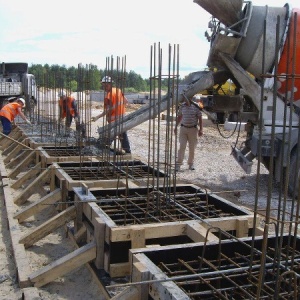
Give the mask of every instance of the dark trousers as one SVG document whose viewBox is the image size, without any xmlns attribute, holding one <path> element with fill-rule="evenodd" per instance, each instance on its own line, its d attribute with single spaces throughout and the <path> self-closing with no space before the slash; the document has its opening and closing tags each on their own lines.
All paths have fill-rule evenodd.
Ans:
<svg viewBox="0 0 300 300">
<path fill-rule="evenodd" d="M 127 132 L 125 132 L 121 133 L 118 137 L 119 137 L 119 140 L 121 144 L 121 148 L 127 153 L 131 153 L 130 145 L 128 137 Z M 111 145 L 114 141 L 117 141 L 115 140 L 110 140 Z"/>
<path fill-rule="evenodd" d="M 12 131 L 12 123 L 6 118 L 2 116 L 0 117 L 3 129 L 3 134 L 7 135 L 11 133 L 10 132 Z"/>
<path fill-rule="evenodd" d="M 128 137 L 127 132 L 123 132 L 120 136 L 121 142 L 121 146 L 123 150 L 127 153 L 131 153 L 130 145 Z"/>
</svg>

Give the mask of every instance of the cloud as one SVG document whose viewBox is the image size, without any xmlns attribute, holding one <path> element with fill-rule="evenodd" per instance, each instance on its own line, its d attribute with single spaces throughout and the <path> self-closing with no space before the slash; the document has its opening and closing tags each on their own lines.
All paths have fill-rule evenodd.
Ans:
<svg viewBox="0 0 300 300">
<path fill-rule="evenodd" d="M 35 64 L 56 64 L 70 66 L 76 66 L 80 63 L 85 64 L 93 64 L 101 68 L 105 67 L 106 58 L 112 56 L 126 57 L 126 71 L 132 70 L 146 78 L 150 75 L 150 51 L 154 44 L 160 43 L 163 51 L 163 62 L 167 65 L 168 49 L 169 45 L 179 45 L 180 62 L 180 73 L 184 76 L 193 71 L 201 70 L 205 67 L 209 49 L 209 45 L 204 36 L 210 16 L 198 5 L 191 0 L 154 0 L 150 1 L 130 0 L 118 0 L 102 1 L 86 0 L 82 2 L 67 0 L 54 0 L 47 2 L 36 0 L 22 0 L 8 1 L 0 0 L 1 8 L 0 12 L 1 26 L 0 37 L 1 41 L 0 50 L 2 61 L 22 61 Z M 272 6 L 277 4 L 284 1 L 273 1 Z M 258 5 L 265 1 L 257 0 Z"/>
</svg>

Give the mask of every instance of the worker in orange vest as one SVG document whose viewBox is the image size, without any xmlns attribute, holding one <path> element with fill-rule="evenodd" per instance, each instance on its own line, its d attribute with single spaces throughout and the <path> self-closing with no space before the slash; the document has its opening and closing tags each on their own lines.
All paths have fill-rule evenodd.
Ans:
<svg viewBox="0 0 300 300">
<path fill-rule="evenodd" d="M 3 130 L 3 134 L 8 135 L 9 135 L 12 129 L 12 125 L 13 123 L 14 125 L 16 116 L 19 115 L 27 124 L 31 125 L 31 122 L 26 117 L 22 111 L 22 108 L 26 107 L 25 106 L 25 100 L 22 98 L 16 98 L 13 102 L 9 103 L 2 107 L 0 111 L 0 117 L 2 125 Z"/>
<path fill-rule="evenodd" d="M 92 121 L 95 121 L 100 118 L 106 116 L 107 122 L 111 123 L 122 118 L 125 114 L 126 108 L 125 108 L 128 103 L 128 100 L 120 89 L 112 86 L 113 82 L 110 76 L 104 76 L 101 82 L 103 88 L 106 93 L 104 101 L 104 111 L 97 116 L 91 118 Z M 130 145 L 128 137 L 126 130 L 125 132 L 120 133 L 119 138 L 121 142 L 121 146 L 125 153 L 131 153 Z"/>
<path fill-rule="evenodd" d="M 65 124 L 68 130 L 70 127 L 73 119 L 75 120 L 76 126 L 79 125 L 79 114 L 76 101 L 74 97 L 68 96 L 67 96 L 65 92 L 61 92 L 60 94 L 59 92 L 59 113 L 60 119 L 62 122 L 65 118 Z"/>
</svg>

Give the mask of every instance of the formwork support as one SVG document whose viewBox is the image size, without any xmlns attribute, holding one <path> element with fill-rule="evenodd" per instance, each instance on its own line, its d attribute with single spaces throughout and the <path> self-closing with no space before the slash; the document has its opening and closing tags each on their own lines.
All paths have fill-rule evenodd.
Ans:
<svg viewBox="0 0 300 300">
<path fill-rule="evenodd" d="M 39 162 L 32 168 L 16 181 L 11 185 L 12 188 L 17 189 L 19 188 L 29 180 L 31 179 L 40 173 L 41 173 L 41 163 Z M 7 174 L 13 177 L 15 175 Z M 12 173 L 15 171 L 13 170 L 11 173 Z"/>
<path fill-rule="evenodd" d="M 14 178 L 23 170 L 32 163 L 34 163 L 36 155 L 35 155 L 34 151 L 30 151 L 32 152 L 27 152 L 27 157 L 23 158 L 19 164 L 15 166 L 15 168 L 8 174 L 9 178 L 13 179 Z"/>
<path fill-rule="evenodd" d="M 45 170 L 31 183 L 15 198 L 14 203 L 18 205 L 21 205 L 25 203 L 31 195 L 35 193 L 40 190 L 41 187 L 48 181 L 49 181 L 51 172 L 51 168 L 49 168 Z"/>
<path fill-rule="evenodd" d="M 36 228 L 31 232 L 20 238 L 19 242 L 24 245 L 25 248 L 28 248 L 38 241 L 46 236 L 55 230 L 72 220 L 75 219 L 76 215 L 76 210 L 74 206 L 71 206 L 65 210 L 51 218 L 51 219 L 45 222 Z"/>
<path fill-rule="evenodd" d="M 80 248 L 79 248 L 59 259 L 53 262 L 37 271 L 33 273 L 29 276 L 30 281 L 34 284 L 35 287 L 40 287 L 72 271 L 90 261 L 96 258 L 96 246 L 95 242 L 92 242 Z"/>
<path fill-rule="evenodd" d="M 45 209 L 46 209 L 51 205 L 62 199 L 61 193 L 61 189 L 57 188 L 56 190 L 50 193 L 43 197 L 39 200 L 23 209 L 17 212 L 14 216 L 15 219 L 18 219 L 19 223 L 21 223 L 30 217 L 37 214 Z"/>
</svg>

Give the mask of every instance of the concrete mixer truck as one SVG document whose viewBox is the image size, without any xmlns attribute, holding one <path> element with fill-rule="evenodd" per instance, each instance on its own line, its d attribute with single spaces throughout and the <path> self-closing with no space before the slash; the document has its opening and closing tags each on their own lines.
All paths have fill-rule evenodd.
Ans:
<svg viewBox="0 0 300 300">
<path fill-rule="evenodd" d="M 236 97 L 213 95 L 207 98 L 205 109 L 214 112 L 223 111 L 228 118 L 233 115 L 238 119 L 246 122 L 247 138 L 240 148 L 233 146 L 233 155 L 246 172 L 250 171 L 253 159 L 260 156 L 262 162 L 274 176 L 275 180 L 284 184 L 291 195 L 298 192 L 300 143 L 299 134 L 300 96 L 300 9 L 292 8 L 287 4 L 283 7 L 254 6 L 251 1 L 231 0 L 218 1 L 200 0 L 193 0 L 212 15 L 208 30 L 205 35 L 210 43 L 210 49 L 207 66 L 212 70 L 202 75 L 190 86 L 186 90 L 192 89 L 199 91 L 215 84 L 221 84 L 226 80 L 231 79 L 236 85 Z"/>
<path fill-rule="evenodd" d="M 246 123 L 247 139 L 238 147 L 233 145 L 232 154 L 245 171 L 249 173 L 254 159 L 258 157 L 278 182 L 282 182 L 290 194 L 295 194 L 298 190 L 300 155 L 299 117 L 300 113 L 300 24 L 299 9 L 290 7 L 287 3 L 284 7 L 254 6 L 251 1 L 233 0 L 194 0 L 200 7 L 210 13 L 212 17 L 205 35 L 210 43 L 210 49 L 207 61 L 208 71 L 200 71 L 189 74 L 178 87 L 177 101 L 185 101 L 195 95 L 218 85 L 221 86 L 229 80 L 233 82 L 236 88 L 234 96 L 228 95 L 212 94 L 205 99 L 203 109 L 210 117 L 220 112 L 225 116 L 225 120 L 233 120 Z M 122 127 L 116 121 L 116 127 L 125 131 L 155 116 L 155 108 L 153 115 L 149 114 L 149 107 L 144 107 L 134 113 L 127 116 L 122 120 Z M 161 112 L 166 109 L 174 95 L 167 94 L 159 103 Z M 99 129 L 100 135 L 108 129 L 104 127 Z M 119 134 L 113 127 L 110 134 Z"/>
</svg>

